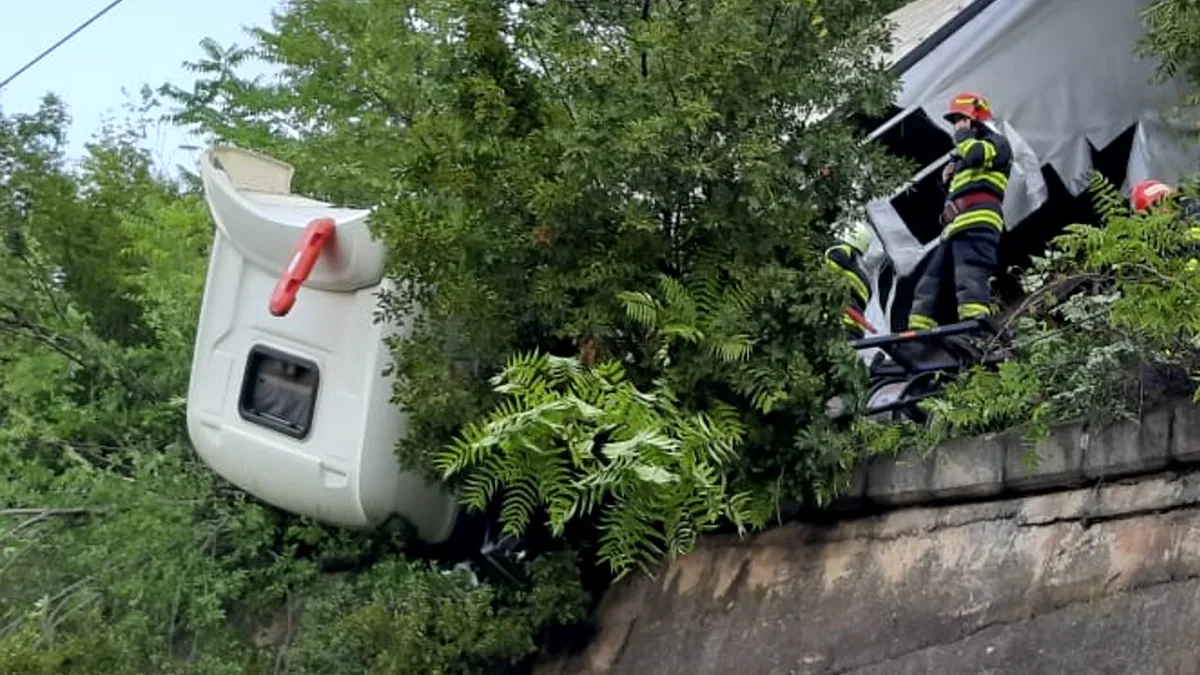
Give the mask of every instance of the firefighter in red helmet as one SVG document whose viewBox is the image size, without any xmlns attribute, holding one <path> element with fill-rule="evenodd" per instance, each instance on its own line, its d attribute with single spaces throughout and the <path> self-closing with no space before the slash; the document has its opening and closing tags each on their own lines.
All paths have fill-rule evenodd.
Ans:
<svg viewBox="0 0 1200 675">
<path fill-rule="evenodd" d="M 997 262 L 998 248 L 1004 225 L 1002 206 L 1013 161 L 1013 151 L 1007 139 L 992 126 L 992 109 L 986 97 L 965 91 L 952 97 L 944 116 L 953 126 L 955 151 L 942 176 L 948 192 L 941 218 L 942 231 L 940 240 L 914 290 L 913 304 L 908 323 L 910 329 L 921 330 L 937 326 L 934 316 L 942 280 L 951 270 L 953 274 L 959 321 L 988 316 L 991 312 L 990 281 Z"/>
<path fill-rule="evenodd" d="M 1176 190 L 1165 183 L 1152 179 L 1146 179 L 1135 184 L 1131 191 L 1131 206 L 1134 213 L 1146 211 L 1166 197 L 1174 195 Z"/>
<path fill-rule="evenodd" d="M 1133 213 L 1147 212 L 1158 208 L 1175 207 L 1180 217 L 1193 224 L 1189 229 L 1189 237 L 1200 242 L 1200 203 L 1200 201 L 1190 196 L 1182 194 L 1175 188 L 1158 180 L 1147 179 L 1137 182 L 1132 189 L 1130 199 Z"/>
<path fill-rule="evenodd" d="M 1195 253 L 1200 241 L 1200 201 L 1181 193 L 1175 188 L 1161 181 L 1150 179 L 1145 179 L 1135 184 L 1131 191 L 1130 199 L 1132 210 L 1135 214 L 1176 207 L 1178 216 L 1187 227 L 1186 234 L 1191 243 L 1189 247 L 1191 253 Z M 1200 269 L 1200 262 L 1193 256 L 1188 262 L 1190 272 Z"/>
<path fill-rule="evenodd" d="M 1136 213 L 1148 211 L 1158 206 L 1174 205 L 1178 207 L 1179 214 L 1188 221 L 1200 221 L 1200 202 L 1194 198 L 1180 193 L 1176 188 L 1157 180 L 1147 179 L 1138 182 L 1132 187 L 1130 199 L 1132 211 Z M 1192 226 L 1193 238 L 1200 239 L 1200 229 Z"/>
</svg>

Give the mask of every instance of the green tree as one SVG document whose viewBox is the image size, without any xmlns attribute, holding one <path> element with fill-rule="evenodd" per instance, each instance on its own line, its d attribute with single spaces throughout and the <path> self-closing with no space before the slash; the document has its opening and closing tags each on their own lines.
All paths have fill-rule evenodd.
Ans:
<svg viewBox="0 0 1200 675">
<path fill-rule="evenodd" d="M 1 207 L 11 243 L 36 233 L 45 265 L 83 313 L 87 314 L 96 334 L 128 345 L 147 341 L 150 334 L 140 322 L 140 313 L 120 275 L 121 258 L 130 241 L 120 229 L 122 217 L 141 200 L 154 196 L 167 200 L 177 194 L 175 186 L 152 175 L 152 163 L 148 153 L 133 142 L 139 126 L 130 125 L 123 129 L 109 123 L 89 146 L 79 172 L 70 170 L 64 155 L 67 114 L 62 102 L 49 95 L 35 113 L 6 118 L 0 132 L 0 171 L 5 177 Z"/>
<path fill-rule="evenodd" d="M 192 90 L 167 90 L 181 105 L 176 117 L 212 139 L 263 150 L 297 166 L 296 189 L 338 202 L 374 205 L 373 230 L 389 248 L 388 272 L 412 283 L 384 300 L 389 320 L 420 306 L 422 314 L 414 339 L 396 347 L 399 403 L 413 412 L 411 430 L 399 449 L 404 464 L 432 472 L 434 460 L 469 422 L 485 415 L 501 397 L 486 384 L 512 354 L 532 351 L 579 359 L 586 366 L 609 360 L 624 364 L 631 382 L 646 391 L 664 377 L 685 415 L 736 407 L 747 432 L 737 457 L 725 470 L 742 486 L 780 485 L 787 496 L 828 498 L 811 489 L 818 477 L 844 468 L 849 461 L 805 440 L 804 430 L 821 422 L 825 398 L 861 386 L 861 370 L 842 341 L 837 319 L 846 294 L 821 263 L 820 252 L 833 241 L 834 219 L 893 185 L 899 163 L 872 145 L 862 146 L 851 114 L 881 114 L 895 85 L 878 58 L 891 43 L 882 3 L 865 0 L 709 0 L 681 5 L 657 2 L 522 3 L 432 0 L 297 0 L 278 13 L 270 30 L 256 30 L 250 49 L 223 49 L 210 44 L 207 58 L 193 66 L 200 78 Z M 239 64 L 258 56 L 282 72 L 278 82 L 252 81 L 238 75 Z M 661 295 L 678 284 L 694 296 Z M 680 311 L 647 314 L 654 303 Z M 737 298 L 721 296 L 721 288 L 741 288 Z"/>
<path fill-rule="evenodd" d="M 121 133 L 106 132 L 89 147 L 79 170 L 66 166 L 61 150 L 67 122 L 64 106 L 52 99 L 33 115 L 0 117 L 0 204 L 5 204 L 5 244 L 0 249 L 0 574 L 0 672 L 25 674 L 248 673 L 364 672 L 309 667 L 330 644 L 347 645 L 362 638 L 353 611 L 425 587 L 429 606 L 391 606 L 370 617 L 370 647 L 389 642 L 388 659 L 368 672 L 389 672 L 387 664 L 426 663 L 430 672 L 481 672 L 473 664 L 513 666 L 536 651 L 535 638 L 544 627 L 581 616 L 586 600 L 571 556 L 542 557 L 531 572 L 544 586 L 524 593 L 443 581 L 443 571 L 434 565 L 392 561 L 407 574 L 373 573 L 369 588 L 356 578 L 322 576 L 317 561 L 329 554 L 359 554 L 380 549 L 396 555 L 403 545 L 376 534 L 331 530 L 276 511 L 235 490 L 198 461 L 187 443 L 184 401 L 212 226 L 202 200 L 161 177 L 138 146 L 140 120 Z M 120 291 L 134 309 L 143 335 L 105 335 L 88 303 L 96 297 L 79 291 L 104 284 Z M 275 643 L 256 644 L 250 639 L 264 618 L 281 613 L 294 622 L 301 598 L 332 596 L 345 602 L 336 612 L 316 601 L 320 622 Z M 442 645 L 449 632 L 412 632 L 437 602 L 460 608 L 456 649 Z M 71 240 L 76 258 L 59 258 L 73 226 L 108 238 Z M 468 619 L 483 624 L 468 640 Z M 67 261 L 78 278 L 68 284 Z"/>
</svg>

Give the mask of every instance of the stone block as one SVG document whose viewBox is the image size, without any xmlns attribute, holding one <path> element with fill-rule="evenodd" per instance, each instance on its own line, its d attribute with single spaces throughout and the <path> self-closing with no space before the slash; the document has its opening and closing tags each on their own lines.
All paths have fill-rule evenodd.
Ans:
<svg viewBox="0 0 1200 675">
<path fill-rule="evenodd" d="M 1029 491 L 1052 487 L 1068 487 L 1080 484 L 1084 478 L 1082 467 L 1084 448 L 1087 438 L 1081 424 L 1074 423 L 1055 427 L 1049 437 L 1029 447 L 1023 437 L 1023 431 L 1019 429 L 1008 433 L 1005 463 L 1005 487 L 1020 491 Z M 1029 458 L 1034 460 L 1034 465 L 1030 466 Z"/>
<path fill-rule="evenodd" d="M 1175 461 L 1183 463 L 1193 463 L 1200 462 L 1200 407 L 1189 400 L 1182 400 L 1175 403 L 1171 439 L 1170 456 Z"/>
<path fill-rule="evenodd" d="M 934 453 L 930 492 L 934 498 L 942 499 L 986 497 L 997 495 L 1003 491 L 1007 436 L 1003 434 L 988 434 L 983 436 L 954 439 L 938 447 Z"/>
<path fill-rule="evenodd" d="M 918 504 L 929 500 L 932 495 L 931 488 L 934 462 L 932 457 L 922 458 L 918 453 L 910 451 L 899 455 L 874 458 L 868 465 L 866 487 L 866 499 L 876 503 L 896 506 Z"/>
<path fill-rule="evenodd" d="M 1087 429 L 1084 446 L 1083 473 L 1087 479 L 1110 479 L 1152 472 L 1165 468 L 1170 462 L 1169 450 L 1172 418 L 1172 409 L 1168 407 L 1148 412 L 1139 421 L 1122 421 L 1096 429 Z"/>
</svg>

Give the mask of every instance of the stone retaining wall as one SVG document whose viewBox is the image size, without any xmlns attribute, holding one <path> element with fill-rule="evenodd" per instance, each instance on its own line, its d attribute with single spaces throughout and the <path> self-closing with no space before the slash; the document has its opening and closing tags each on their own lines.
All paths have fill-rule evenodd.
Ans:
<svg viewBox="0 0 1200 675">
<path fill-rule="evenodd" d="M 895 506 L 937 503 L 941 501 L 985 498 L 1078 486 L 1098 480 L 1109 480 L 1156 472 L 1171 466 L 1193 465 L 1200 462 L 1200 409 L 1189 400 L 1176 400 L 1142 415 L 1140 420 L 1119 422 L 1095 430 L 1082 423 L 1058 426 L 1050 437 L 1030 449 L 1019 431 L 959 439 L 949 442 L 923 458 L 915 453 L 877 458 L 860 469 L 849 491 L 837 505 L 845 509 L 866 503 Z"/>
<path fill-rule="evenodd" d="M 880 458 L 862 470 L 847 503 L 890 505 L 888 512 L 824 525 L 791 523 L 743 540 L 733 536 L 708 537 L 692 555 L 674 561 L 654 578 L 634 576 L 611 588 L 598 611 L 599 633 L 585 652 L 540 664 L 536 675 L 719 675 L 900 675 L 978 673 L 1017 675 L 1200 673 L 1200 470 L 1200 409 L 1181 399 L 1143 415 L 1141 420 L 1091 429 L 1084 425 L 1065 425 L 1036 447 L 1041 463 L 1029 467 L 1019 433 L 950 442 L 928 457 Z M 979 502 L 936 505 L 935 501 L 973 499 Z"/>
</svg>

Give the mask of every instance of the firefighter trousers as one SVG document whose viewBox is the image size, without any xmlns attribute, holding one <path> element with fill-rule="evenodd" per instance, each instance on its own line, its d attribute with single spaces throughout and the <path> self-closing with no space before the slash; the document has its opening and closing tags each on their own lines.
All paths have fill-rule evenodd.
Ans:
<svg viewBox="0 0 1200 675">
<path fill-rule="evenodd" d="M 940 243 L 930 254 L 930 260 L 915 287 L 912 307 L 909 318 L 909 328 L 916 330 L 931 328 L 937 325 L 935 318 L 942 281 L 952 275 L 957 303 L 958 320 L 964 320 L 990 315 L 990 280 L 998 261 L 998 250 L 1002 231 L 991 224 L 972 225 L 958 229 L 954 227 L 969 211 L 963 213 L 949 226 Z"/>
</svg>

